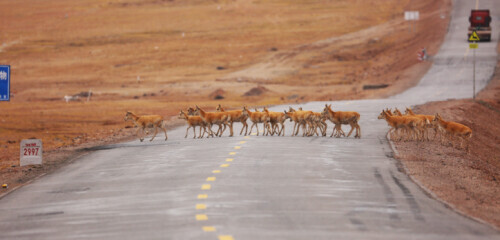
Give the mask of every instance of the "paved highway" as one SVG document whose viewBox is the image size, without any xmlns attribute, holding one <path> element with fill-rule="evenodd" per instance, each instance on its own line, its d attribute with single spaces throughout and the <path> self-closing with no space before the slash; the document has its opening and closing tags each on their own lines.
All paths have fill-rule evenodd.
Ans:
<svg viewBox="0 0 500 240">
<path fill-rule="evenodd" d="M 150 143 L 136 141 L 101 147 L 91 154 L 0 199 L 0 239 L 218 239 L 222 240 L 295 239 L 500 239 L 500 233 L 489 226 L 460 215 L 427 195 L 404 174 L 399 171 L 385 136 L 388 128 L 384 120 L 376 120 L 380 110 L 386 107 L 403 107 L 435 100 L 471 97 L 472 55 L 465 40 L 468 14 L 476 1 L 455 1 L 450 30 L 433 66 L 418 86 L 389 99 L 332 102 L 334 109 L 359 111 L 361 115 L 362 139 L 351 138 L 290 137 L 292 125 L 287 125 L 287 137 L 240 136 L 198 140 L 184 139 L 185 127 L 170 131 L 167 143 L 160 137 Z M 496 62 L 496 46 L 499 32 L 498 15 L 493 14 L 494 32 L 492 43 L 481 43 L 477 52 L 477 73 L 478 89 L 484 87 L 491 76 Z M 491 9 L 493 13 L 500 13 L 500 1 L 482 0 L 479 7 Z M 306 109 L 321 111 L 325 103 L 314 102 L 302 105 Z M 272 110 L 281 111 L 289 106 L 276 106 Z"/>
</svg>

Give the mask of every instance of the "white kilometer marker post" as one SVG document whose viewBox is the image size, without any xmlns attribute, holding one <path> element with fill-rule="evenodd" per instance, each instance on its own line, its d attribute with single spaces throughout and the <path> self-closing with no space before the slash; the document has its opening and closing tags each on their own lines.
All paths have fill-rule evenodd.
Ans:
<svg viewBox="0 0 500 240">
<path fill-rule="evenodd" d="M 42 140 L 38 139 L 25 139 L 21 141 L 20 146 L 20 166 L 31 165 L 35 165 L 42 164 L 42 155 L 43 151 L 42 144 Z"/>
</svg>

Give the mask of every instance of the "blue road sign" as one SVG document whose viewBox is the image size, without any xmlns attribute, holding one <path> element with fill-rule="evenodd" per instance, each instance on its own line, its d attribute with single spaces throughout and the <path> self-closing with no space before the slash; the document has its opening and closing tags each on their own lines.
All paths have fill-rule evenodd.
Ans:
<svg viewBox="0 0 500 240">
<path fill-rule="evenodd" d="M 10 101 L 10 65 L 0 65 L 0 101 Z"/>
</svg>

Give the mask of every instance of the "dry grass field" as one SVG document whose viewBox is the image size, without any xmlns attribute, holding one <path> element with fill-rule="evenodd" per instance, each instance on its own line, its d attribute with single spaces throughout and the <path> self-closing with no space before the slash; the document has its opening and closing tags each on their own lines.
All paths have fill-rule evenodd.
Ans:
<svg viewBox="0 0 500 240">
<path fill-rule="evenodd" d="M 280 0 L 182 0 L 90 0 L 72 1 L 52 0 L 0 1 L 0 64 L 11 65 L 11 88 L 13 95 L 10 102 L 0 102 L 0 183 L 21 184 L 32 176 L 48 171 L 66 158 L 69 153 L 56 157 L 57 153 L 129 137 L 132 131 L 124 128 L 132 124 L 122 122 L 127 109 L 142 114 L 161 114 L 172 124 L 180 123 L 173 117 L 182 109 L 195 104 L 210 108 L 220 103 L 228 107 L 267 105 L 322 100 L 352 99 L 382 97 L 393 94 L 413 85 L 426 71 L 431 63 L 419 63 L 415 53 L 424 46 L 430 54 L 437 52 L 448 25 L 450 0 L 390 0 L 337 0 L 333 1 L 303 0 L 292 1 Z M 42 168 L 19 167 L 19 141 L 28 138 L 39 138 L 43 140 L 46 163 Z M 421 18 L 414 31 L 409 31 L 408 23 L 403 20 L 404 10 L 420 10 Z M 85 93 L 91 90 L 93 94 L 89 102 L 85 96 L 76 101 L 65 102 L 63 96 Z M 387 88 L 375 90 L 363 90 L 363 85 L 388 84 Z"/>
</svg>

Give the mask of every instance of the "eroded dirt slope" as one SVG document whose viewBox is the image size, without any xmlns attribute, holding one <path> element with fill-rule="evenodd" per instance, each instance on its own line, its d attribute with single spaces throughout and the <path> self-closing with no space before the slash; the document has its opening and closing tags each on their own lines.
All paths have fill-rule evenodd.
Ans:
<svg viewBox="0 0 500 240">
<path fill-rule="evenodd" d="M 465 150 L 452 147 L 448 144 L 442 145 L 437 141 L 417 143 L 413 142 L 397 142 L 396 147 L 399 153 L 398 157 L 408 170 L 408 174 L 412 176 L 441 199 L 468 215 L 484 220 L 500 228 L 500 124 L 500 65 L 498 63 L 494 77 L 486 88 L 478 94 L 476 103 L 471 99 L 436 102 L 432 102 L 415 108 L 416 112 L 423 114 L 432 114 L 439 113 L 445 120 L 458 122 L 468 126 L 473 130 L 473 135 L 470 141 L 470 153 L 468 154 Z"/>
</svg>

